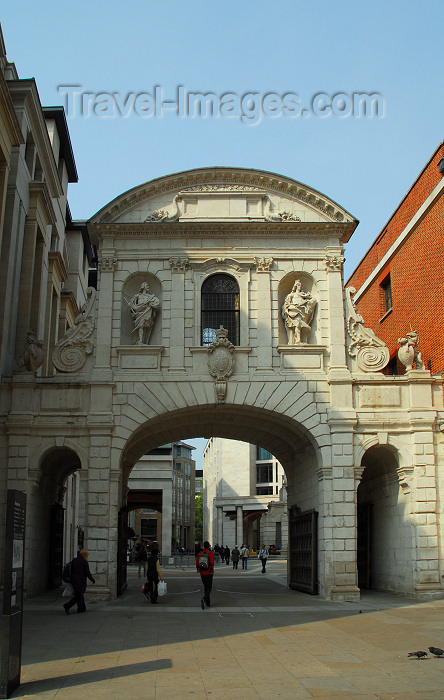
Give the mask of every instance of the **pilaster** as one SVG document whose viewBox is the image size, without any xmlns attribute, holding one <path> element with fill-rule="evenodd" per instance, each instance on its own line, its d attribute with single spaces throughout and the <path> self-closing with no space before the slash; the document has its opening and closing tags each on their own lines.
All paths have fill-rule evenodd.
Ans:
<svg viewBox="0 0 444 700">
<path fill-rule="evenodd" d="M 263 373 L 272 371 L 272 323 L 271 294 L 271 271 L 273 262 L 272 258 L 266 259 L 255 259 L 257 271 L 257 372 Z"/>
<path fill-rule="evenodd" d="M 111 240 L 105 239 L 99 263 L 99 286 L 97 318 L 96 349 L 95 369 L 109 369 L 111 364 L 112 330 L 113 290 L 114 271 L 117 265 L 114 248 Z"/>
<path fill-rule="evenodd" d="M 178 259 L 170 259 L 171 272 L 172 276 L 171 300 L 170 323 L 170 359 L 169 372 L 185 372 L 184 361 L 184 344 L 185 334 L 184 330 L 185 308 L 185 273 L 190 267 L 188 259 L 184 258 Z"/>
</svg>

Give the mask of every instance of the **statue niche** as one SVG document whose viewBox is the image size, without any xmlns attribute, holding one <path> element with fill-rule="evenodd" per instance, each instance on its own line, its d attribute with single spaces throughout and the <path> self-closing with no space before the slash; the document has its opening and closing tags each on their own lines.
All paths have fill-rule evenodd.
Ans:
<svg viewBox="0 0 444 700">
<path fill-rule="evenodd" d="M 150 339 L 158 309 L 160 306 L 160 300 L 154 294 L 150 293 L 150 288 L 148 282 L 143 282 L 138 292 L 128 301 L 127 301 L 134 326 L 131 335 L 134 344 L 139 345 L 148 344 Z"/>
<path fill-rule="evenodd" d="M 294 283 L 292 290 L 286 297 L 282 309 L 282 318 L 284 319 L 287 335 L 289 345 L 295 345 L 304 343 L 311 329 L 311 325 L 317 304 L 317 300 L 308 292 L 303 291 L 300 279 L 297 279 Z"/>
<path fill-rule="evenodd" d="M 132 345 L 136 347 L 150 345 L 158 346 L 161 341 L 162 333 L 161 325 L 162 299 L 162 285 L 155 275 L 145 271 L 130 275 L 123 283 L 120 299 L 120 345 L 127 346 Z"/>
</svg>

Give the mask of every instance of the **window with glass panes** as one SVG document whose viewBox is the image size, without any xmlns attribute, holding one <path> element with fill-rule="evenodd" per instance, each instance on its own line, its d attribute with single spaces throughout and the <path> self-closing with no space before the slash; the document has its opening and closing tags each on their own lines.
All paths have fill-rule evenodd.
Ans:
<svg viewBox="0 0 444 700">
<path fill-rule="evenodd" d="M 203 346 L 209 346 L 216 338 L 216 331 L 222 325 L 228 332 L 228 340 L 234 345 L 239 345 L 240 330 L 239 325 L 240 310 L 239 305 L 239 288 L 235 279 L 225 274 L 218 274 L 210 276 L 203 284 L 201 291 L 201 322 L 202 336 L 201 341 Z"/>
</svg>

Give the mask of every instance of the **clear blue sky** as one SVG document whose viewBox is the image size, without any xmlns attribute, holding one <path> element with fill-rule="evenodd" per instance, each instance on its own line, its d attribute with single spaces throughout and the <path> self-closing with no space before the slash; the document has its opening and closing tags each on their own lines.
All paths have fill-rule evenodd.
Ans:
<svg viewBox="0 0 444 700">
<path fill-rule="evenodd" d="M 443 48 L 444 3 L 440 0 L 417 1 L 407 0 L 341 1 L 259 0 L 186 0 L 142 0 L 63 3 L 53 0 L 39 3 L 17 0 L 2 7 L 1 18 L 8 59 L 15 62 L 21 78 L 35 77 L 43 105 L 67 104 L 58 86 L 77 85 L 85 92 L 117 95 L 124 103 L 129 93 L 153 93 L 155 85 L 163 89 L 163 100 L 175 100 L 178 84 L 190 92 L 243 95 L 251 92 L 257 95 L 297 93 L 302 107 L 309 107 L 315 94 L 379 93 L 384 98 L 384 116 L 375 118 L 327 116 L 264 116 L 253 124 L 228 116 L 203 118 L 179 117 L 175 111 L 163 111 L 163 116 L 141 117 L 133 111 L 126 117 L 82 116 L 78 109 L 68 121 L 80 182 L 71 186 L 69 198 L 73 218 L 88 218 L 122 191 L 164 174 L 201 166 L 238 166 L 270 170 L 299 180 L 330 196 L 361 221 L 346 250 L 345 274 L 347 278 L 439 143 L 444 139 Z"/>
</svg>

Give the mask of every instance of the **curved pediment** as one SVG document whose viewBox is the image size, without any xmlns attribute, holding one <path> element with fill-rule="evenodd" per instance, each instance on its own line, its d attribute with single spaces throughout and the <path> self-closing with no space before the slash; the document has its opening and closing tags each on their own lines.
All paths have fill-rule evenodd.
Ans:
<svg viewBox="0 0 444 700">
<path fill-rule="evenodd" d="M 98 224 L 115 223 L 122 224 L 161 223 L 174 222 L 231 221 L 306 222 L 349 223 L 354 228 L 358 222 L 354 217 L 332 200 L 316 190 L 292 179 L 265 171 L 237 168 L 214 167 L 191 170 L 162 177 L 136 187 L 115 198 L 92 217 L 91 223 Z"/>
</svg>

